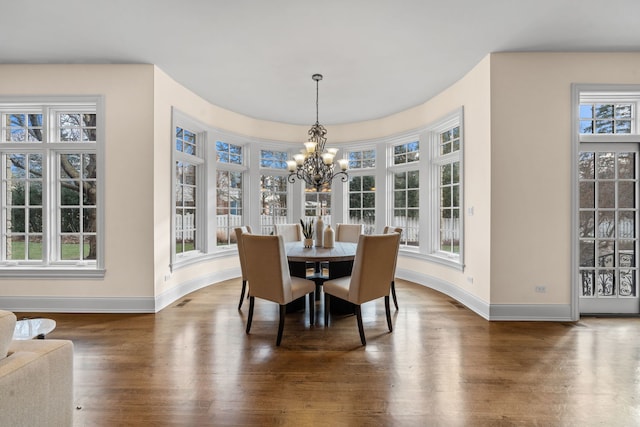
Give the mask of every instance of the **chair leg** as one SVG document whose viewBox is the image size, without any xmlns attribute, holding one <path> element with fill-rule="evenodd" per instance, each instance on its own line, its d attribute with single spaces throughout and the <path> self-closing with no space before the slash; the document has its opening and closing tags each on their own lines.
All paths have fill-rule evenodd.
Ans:
<svg viewBox="0 0 640 427">
<path fill-rule="evenodd" d="M 240 310 L 243 303 L 244 297 L 246 290 L 246 285 L 247 281 L 243 279 L 242 283 L 242 287 L 240 299 L 238 307 L 238 310 Z"/>
<path fill-rule="evenodd" d="M 389 330 L 391 333 L 393 330 L 390 309 L 389 297 L 388 295 L 384 297 L 385 301 L 385 307 L 387 322 Z"/>
<path fill-rule="evenodd" d="M 363 326 L 361 307 L 359 304 L 356 304 L 355 307 L 356 314 L 359 331 L 360 336 L 362 344 L 366 346 L 366 341 Z"/>
<path fill-rule="evenodd" d="M 250 303 L 249 308 L 249 312 L 248 316 L 246 329 L 246 333 L 249 334 L 252 322 L 253 313 L 254 309 L 255 297 L 251 296 L 249 300 Z"/>
<path fill-rule="evenodd" d="M 329 321 L 330 301 L 330 295 L 326 293 L 324 295 L 324 323 L 325 327 L 329 326 Z"/>
<path fill-rule="evenodd" d="M 314 325 L 315 319 L 315 292 L 312 292 L 308 294 L 309 309 L 310 307 L 309 314 L 310 318 L 309 319 L 310 325 Z"/>
<path fill-rule="evenodd" d="M 391 291 L 393 299 L 394 305 L 395 305 L 395 309 L 398 310 L 398 305 L 395 288 L 395 282 L 396 281 L 392 280 L 391 285 Z"/>
<path fill-rule="evenodd" d="M 276 345 L 279 346 L 281 342 L 283 330 L 286 311 L 286 305 L 282 304 L 284 305 L 280 305 L 280 315 L 278 333 L 277 338 Z"/>
</svg>

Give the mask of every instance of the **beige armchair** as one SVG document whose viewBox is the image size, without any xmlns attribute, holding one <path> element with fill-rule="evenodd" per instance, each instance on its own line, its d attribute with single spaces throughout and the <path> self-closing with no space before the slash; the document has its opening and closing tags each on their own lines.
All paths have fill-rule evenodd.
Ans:
<svg viewBox="0 0 640 427">
<path fill-rule="evenodd" d="M 390 285 L 394 277 L 396 261 L 399 249 L 400 235 L 396 233 L 381 235 L 360 235 L 351 276 L 326 281 L 323 286 L 325 295 L 325 326 L 329 326 L 330 296 L 336 297 L 354 304 L 360 336 L 362 344 L 366 346 L 366 341 L 363 326 L 361 310 L 361 304 L 379 298 L 384 297 L 387 322 L 390 333 L 393 329 L 390 313 L 389 302 Z"/>
<path fill-rule="evenodd" d="M 301 224 L 292 223 L 294 224 L 274 224 L 275 234 L 283 236 L 284 242 L 302 241 L 304 237 L 303 236 Z"/>
<path fill-rule="evenodd" d="M 395 265 L 394 267 L 394 278 L 391 283 L 391 292 L 395 308 L 397 310 L 399 309 L 396 295 L 395 286 Z M 385 226 L 384 230 L 384 234 L 397 233 L 400 235 L 402 234 L 402 228 L 395 227 L 391 226 Z"/>
<path fill-rule="evenodd" d="M 364 228 L 363 224 L 337 224 L 336 228 L 335 237 L 335 241 L 358 243 L 360 235 L 364 233 Z"/>
<path fill-rule="evenodd" d="M 246 273 L 245 260 L 243 255 L 242 242 L 242 234 L 252 234 L 251 226 L 244 226 L 242 227 L 238 227 L 234 229 L 236 236 L 237 245 L 242 277 L 242 287 L 238 310 L 240 310 L 242 306 L 246 290 L 247 278 Z"/>
<path fill-rule="evenodd" d="M 267 236 L 244 234 L 242 243 L 248 282 L 250 283 L 249 296 L 250 304 L 246 329 L 246 333 L 249 334 L 251 326 L 254 308 L 255 297 L 275 302 L 280 305 L 279 324 L 276 346 L 280 346 L 281 341 L 287 304 L 307 294 L 310 308 L 309 321 L 313 326 L 315 315 L 314 311 L 315 299 L 315 283 L 310 280 L 290 276 L 284 245 L 284 240 L 282 236 Z"/>
</svg>

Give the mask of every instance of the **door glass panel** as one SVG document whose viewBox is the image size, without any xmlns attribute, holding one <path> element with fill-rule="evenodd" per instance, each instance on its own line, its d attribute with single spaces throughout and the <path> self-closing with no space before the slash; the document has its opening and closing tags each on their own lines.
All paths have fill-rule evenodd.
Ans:
<svg viewBox="0 0 640 427">
<path fill-rule="evenodd" d="M 619 169 L 618 176 L 619 179 L 635 179 L 636 175 L 635 170 L 635 157 L 634 153 L 619 153 L 618 160 Z"/>
<path fill-rule="evenodd" d="M 598 184 L 598 204 L 599 208 L 615 208 L 615 195 L 616 197 L 615 188 L 615 182 L 611 181 L 600 181 Z"/>
<path fill-rule="evenodd" d="M 591 152 L 581 152 L 579 156 L 579 161 L 578 165 L 579 171 L 579 179 L 594 179 L 595 175 L 594 174 L 594 157 L 595 153 Z"/>
<path fill-rule="evenodd" d="M 638 187 L 636 167 L 636 153 L 628 150 L 613 150 L 607 149 L 603 151 L 582 151 L 578 157 L 579 201 L 578 223 L 579 249 L 579 285 L 581 298 L 606 301 L 608 302 L 637 297 L 637 272 L 636 255 L 638 243 L 636 235 L 636 224 L 638 220 L 638 210 L 636 204 Z M 601 312 L 611 312 L 609 304 Z"/>
<path fill-rule="evenodd" d="M 598 233 L 597 237 L 604 238 L 613 237 L 615 230 L 614 211 L 598 211 Z"/>
<path fill-rule="evenodd" d="M 614 270 L 599 270 L 597 278 L 597 291 L 598 295 L 603 296 L 614 296 L 615 289 L 614 288 Z"/>
<path fill-rule="evenodd" d="M 611 152 L 606 152 L 604 153 L 598 153 L 598 179 L 615 179 L 615 165 L 614 158 L 615 154 Z"/>
<path fill-rule="evenodd" d="M 584 211 L 580 213 L 580 224 L 579 233 L 580 237 L 594 237 L 594 223 L 595 225 L 594 219 L 595 211 Z"/>
</svg>

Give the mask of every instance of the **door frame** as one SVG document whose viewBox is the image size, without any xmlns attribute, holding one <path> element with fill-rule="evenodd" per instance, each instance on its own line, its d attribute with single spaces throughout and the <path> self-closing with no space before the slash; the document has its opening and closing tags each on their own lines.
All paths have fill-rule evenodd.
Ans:
<svg viewBox="0 0 640 427">
<path fill-rule="evenodd" d="M 579 242 L 578 229 L 579 201 L 578 162 L 581 142 L 604 142 L 609 141 L 633 143 L 640 143 L 640 126 L 635 127 L 636 134 L 615 135 L 611 134 L 603 135 L 580 135 L 579 114 L 579 105 L 583 94 L 602 92 L 603 96 L 608 94 L 612 98 L 632 98 L 636 100 L 640 99 L 640 85 L 598 84 L 582 84 L 572 83 L 571 88 L 571 124 L 572 142 L 571 153 L 572 157 L 571 172 L 571 186 L 572 190 L 571 205 L 571 228 L 570 232 L 571 244 L 571 262 L 570 281 L 571 305 L 570 309 L 572 320 L 576 321 L 580 320 L 579 288 L 580 284 L 579 269 Z M 639 107 L 636 112 L 636 121 L 640 114 Z"/>
</svg>

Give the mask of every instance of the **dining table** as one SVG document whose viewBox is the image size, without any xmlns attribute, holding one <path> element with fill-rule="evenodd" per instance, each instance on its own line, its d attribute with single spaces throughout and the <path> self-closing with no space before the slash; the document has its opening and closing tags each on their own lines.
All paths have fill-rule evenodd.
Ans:
<svg viewBox="0 0 640 427">
<path fill-rule="evenodd" d="M 291 276 L 304 278 L 312 280 L 316 283 L 316 300 L 320 300 L 320 292 L 322 284 L 328 280 L 350 275 L 355 257 L 358 243 L 335 241 L 333 247 L 327 248 L 318 246 L 304 247 L 303 241 L 285 242 L 285 248 Z M 336 309 L 341 308 L 336 305 Z M 348 306 L 347 311 L 351 310 Z"/>
</svg>

